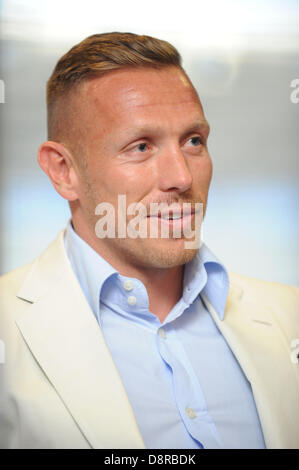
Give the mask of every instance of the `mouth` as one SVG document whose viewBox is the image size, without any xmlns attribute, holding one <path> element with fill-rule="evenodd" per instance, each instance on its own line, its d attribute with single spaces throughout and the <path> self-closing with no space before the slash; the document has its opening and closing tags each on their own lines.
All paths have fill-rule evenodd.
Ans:
<svg viewBox="0 0 299 470">
<path fill-rule="evenodd" d="M 146 217 L 149 219 L 156 220 L 158 224 L 164 225 L 169 227 L 170 229 L 174 230 L 178 229 L 182 230 L 187 229 L 187 231 L 191 230 L 195 220 L 195 217 L 200 211 L 193 208 L 187 210 L 180 207 L 181 208 L 170 210 L 172 209 L 166 211 L 162 211 L 157 214 L 150 214 Z"/>
<path fill-rule="evenodd" d="M 187 212 L 182 210 L 174 211 L 169 211 L 164 213 L 158 214 L 158 217 L 164 220 L 169 220 L 167 221 L 174 220 L 178 220 L 183 219 L 183 218 L 192 216 L 195 212 L 194 209 L 192 210 Z"/>
<path fill-rule="evenodd" d="M 172 209 L 161 211 L 157 213 L 147 215 L 148 219 L 150 217 L 155 217 L 160 219 L 169 221 L 170 220 L 178 220 L 182 219 L 186 217 L 194 216 L 195 214 L 199 212 L 200 211 L 193 208 L 187 210 L 184 208 L 179 208 L 177 209 Z"/>
</svg>

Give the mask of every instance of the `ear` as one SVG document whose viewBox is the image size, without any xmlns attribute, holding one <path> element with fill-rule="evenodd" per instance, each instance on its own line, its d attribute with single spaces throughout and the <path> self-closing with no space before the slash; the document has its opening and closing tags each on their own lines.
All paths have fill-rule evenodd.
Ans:
<svg viewBox="0 0 299 470">
<path fill-rule="evenodd" d="M 78 197 L 77 189 L 78 187 L 78 180 L 73 161 L 72 155 L 64 145 L 53 141 L 49 141 L 42 143 L 38 150 L 38 161 L 40 166 L 50 179 L 55 189 L 61 196 L 69 201 L 75 201 Z"/>
</svg>

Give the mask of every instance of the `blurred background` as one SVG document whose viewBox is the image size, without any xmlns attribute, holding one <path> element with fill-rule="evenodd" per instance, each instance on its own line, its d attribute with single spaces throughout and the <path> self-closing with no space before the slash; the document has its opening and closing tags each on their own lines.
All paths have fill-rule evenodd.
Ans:
<svg viewBox="0 0 299 470">
<path fill-rule="evenodd" d="M 211 128 L 209 149 L 214 163 L 214 172 L 203 233 L 204 241 L 229 270 L 263 279 L 299 285 L 299 101 L 299 93 L 290 84 L 299 77 L 299 0 L 204 0 L 151 0 L 147 2 L 138 0 L 83 1 L 71 0 L 2 0 L 0 4 L 1 24 L 0 74 L 2 94 L 0 98 L 1 150 L 0 175 L 0 275 L 32 260 L 51 242 L 65 225 L 70 216 L 67 202 L 58 195 L 36 162 L 37 147 L 46 139 L 46 82 L 59 58 L 73 45 L 91 34 L 112 31 L 127 31 L 151 35 L 167 40 L 177 47 L 183 58 L 183 64 L 199 93 Z"/>
</svg>

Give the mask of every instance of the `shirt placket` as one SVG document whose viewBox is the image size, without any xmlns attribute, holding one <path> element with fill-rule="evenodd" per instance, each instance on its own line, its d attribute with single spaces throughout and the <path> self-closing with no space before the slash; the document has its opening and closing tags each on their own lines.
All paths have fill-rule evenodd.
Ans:
<svg viewBox="0 0 299 470">
<path fill-rule="evenodd" d="M 186 428 L 190 435 L 198 442 L 201 447 L 206 448 L 220 449 L 224 447 L 220 436 L 208 412 L 204 395 L 202 389 L 184 349 L 174 329 L 171 324 L 167 324 L 163 328 L 159 328 L 157 332 L 157 345 L 161 357 L 171 369 L 173 376 L 173 382 L 176 405 Z"/>
</svg>

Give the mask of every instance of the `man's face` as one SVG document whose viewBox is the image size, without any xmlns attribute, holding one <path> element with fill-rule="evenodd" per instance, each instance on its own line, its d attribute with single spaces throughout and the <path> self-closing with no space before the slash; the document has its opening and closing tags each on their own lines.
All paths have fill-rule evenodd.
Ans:
<svg viewBox="0 0 299 470">
<path fill-rule="evenodd" d="M 80 166 L 80 183 L 79 208 L 73 216 L 76 228 L 75 218 L 88 225 L 90 235 L 95 236 L 95 225 L 100 216 L 95 216 L 95 209 L 98 204 L 104 202 L 112 203 L 117 212 L 118 195 L 126 194 L 127 207 L 132 203 L 142 203 L 149 210 L 151 203 L 203 203 L 205 211 L 212 172 L 212 163 L 207 149 L 208 125 L 205 119 L 202 107 L 196 92 L 183 72 L 178 67 L 169 67 L 158 70 L 149 68 L 127 69 L 113 72 L 83 84 L 79 94 L 80 146 L 84 148 L 86 165 Z M 108 238 L 95 240 L 100 253 L 109 260 L 117 259 L 143 269 L 156 268 L 167 268 L 185 264 L 195 256 L 196 250 L 185 249 L 186 238 L 149 238 Z"/>
</svg>

